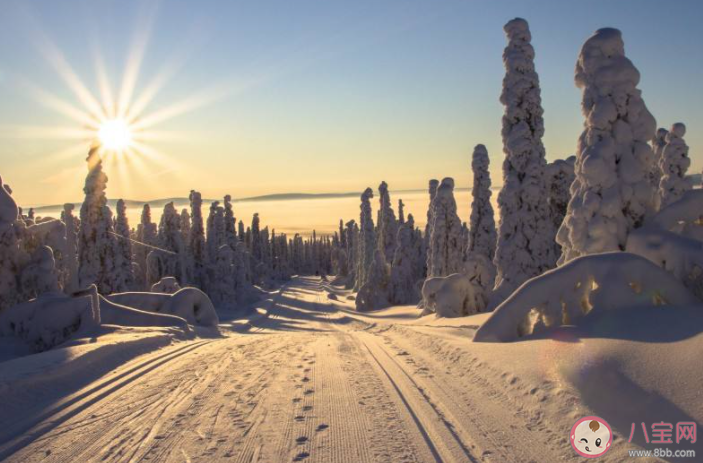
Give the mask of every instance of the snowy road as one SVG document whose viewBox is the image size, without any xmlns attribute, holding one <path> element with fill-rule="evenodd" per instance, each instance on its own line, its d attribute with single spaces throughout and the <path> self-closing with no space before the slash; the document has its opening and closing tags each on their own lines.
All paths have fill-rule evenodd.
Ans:
<svg viewBox="0 0 703 463">
<path fill-rule="evenodd" d="M 516 404 L 518 399 L 468 366 L 482 362 L 460 348 L 441 347 L 425 332 L 368 316 L 362 318 L 330 303 L 316 278 L 296 278 L 275 297 L 268 317 L 260 319 L 250 330 L 220 339 L 183 342 L 140 357 L 68 396 L 0 429 L 0 460 L 11 462 L 71 462 L 120 461 L 177 462 L 464 462 L 543 462 L 572 460 L 570 449 L 550 433 L 537 415 Z"/>
</svg>

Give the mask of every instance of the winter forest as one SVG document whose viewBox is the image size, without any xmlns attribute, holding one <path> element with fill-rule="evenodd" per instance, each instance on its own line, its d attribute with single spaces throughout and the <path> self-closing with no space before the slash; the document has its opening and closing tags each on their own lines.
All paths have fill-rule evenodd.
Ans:
<svg viewBox="0 0 703 463">
<path fill-rule="evenodd" d="M 340 218 L 334 234 L 288 235 L 266 225 L 266 216 L 240 217 L 231 195 L 207 203 L 194 184 L 183 210 L 168 201 L 155 221 L 149 204 L 144 204 L 138 224 L 129 222 L 125 197 L 110 208 L 106 191 L 111 173 L 103 161 L 107 140 L 97 136 L 87 154 L 82 205 L 66 204 L 59 217 L 46 216 L 17 204 L 9 177 L 0 179 L 0 396 L 7 407 L 0 415 L 0 461 L 375 461 L 558 462 L 602 455 L 602 461 L 621 461 L 636 451 L 670 450 L 641 461 L 697 461 L 695 439 L 676 438 L 659 445 L 645 436 L 652 423 L 701 423 L 703 414 L 699 398 L 703 344 L 703 192 L 693 179 L 684 121 L 660 121 L 648 110 L 637 66 L 627 57 L 624 34 L 613 28 L 600 28 L 584 41 L 576 60 L 574 81 L 581 94 L 583 128 L 572 154 L 548 163 L 543 138 L 545 131 L 540 82 L 529 23 L 518 17 L 506 22 L 500 121 L 503 153 L 488 152 L 483 140 L 473 140 L 464 163 L 473 183 L 457 185 L 455 171 L 428 181 L 426 227 L 404 210 L 403 195 L 369 172 L 369 187 L 359 194 L 359 215 Z M 608 422 L 604 447 L 582 445 L 575 423 L 586 415 Z M 457 188 L 471 188 L 471 214 L 462 218 L 454 195 Z M 498 161 L 503 170 L 496 203 L 489 168 Z"/>
</svg>

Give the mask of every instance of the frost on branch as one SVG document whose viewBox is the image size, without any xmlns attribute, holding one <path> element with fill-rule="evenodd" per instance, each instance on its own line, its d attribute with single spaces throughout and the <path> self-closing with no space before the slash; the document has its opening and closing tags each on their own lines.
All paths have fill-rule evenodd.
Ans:
<svg viewBox="0 0 703 463">
<path fill-rule="evenodd" d="M 684 139 L 686 128 L 683 123 L 676 123 L 666 135 L 665 139 L 666 143 L 662 151 L 659 167 L 662 174 L 659 185 L 659 201 L 660 207 L 665 207 L 681 198 L 684 193 L 692 188 L 692 184 L 686 178 L 686 174 L 690 164 L 690 160 L 688 154 L 689 149 Z"/>
<path fill-rule="evenodd" d="M 589 314 L 638 306 L 680 305 L 700 303 L 674 276 L 644 258 L 631 253 L 613 252 L 580 257 L 526 282 L 500 305 L 476 333 L 473 341 L 490 342 L 509 342 L 548 328 L 567 324 L 576 326 L 580 318 Z"/>
<path fill-rule="evenodd" d="M 502 120 L 502 135 L 505 158 L 503 165 L 503 186 L 498 196 L 500 219 L 496 252 L 494 261 L 497 269 L 496 290 L 499 294 L 508 294 L 526 280 L 554 266 L 556 259 L 553 242 L 555 231 L 551 220 L 547 201 L 548 193 L 545 178 L 545 151 L 541 140 L 544 132 L 539 81 L 534 65 L 535 52 L 531 44 L 531 36 L 527 22 L 519 17 L 508 22 L 504 27 L 508 40 L 503 56 L 506 72 L 503 82 L 503 90 L 500 99 L 505 108 Z"/>
<path fill-rule="evenodd" d="M 583 90 L 582 111 L 585 118 L 584 130 L 579 138 L 575 171 L 576 177 L 571 188 L 572 197 L 565 218 L 556 238 L 562 249 L 561 263 L 586 254 L 623 250 L 629 233 L 643 223 L 646 216 L 653 211 L 654 191 L 650 178 L 654 154 L 649 143 L 655 136 L 655 120 L 647 109 L 638 88 L 640 74 L 624 53 L 624 44 L 619 30 L 607 28 L 599 30 L 583 44 L 576 66 L 575 77 L 576 85 Z"/>
</svg>

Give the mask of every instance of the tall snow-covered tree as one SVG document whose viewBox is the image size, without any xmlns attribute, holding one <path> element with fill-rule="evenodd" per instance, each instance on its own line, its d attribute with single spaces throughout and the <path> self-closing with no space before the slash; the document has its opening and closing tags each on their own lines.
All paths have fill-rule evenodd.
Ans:
<svg viewBox="0 0 703 463">
<path fill-rule="evenodd" d="M 405 218 L 404 209 L 405 204 L 403 203 L 402 199 L 398 199 L 398 224 L 402 226 L 405 222 Z"/>
<path fill-rule="evenodd" d="M 392 262 L 395 249 L 395 243 L 397 232 L 397 223 L 394 211 L 391 206 L 391 201 L 387 183 L 383 180 L 378 188 L 379 192 L 378 227 L 378 246 L 385 258 L 387 263 Z"/>
<path fill-rule="evenodd" d="M 230 195 L 226 195 L 224 198 L 224 215 L 225 229 L 226 243 L 234 250 L 238 241 L 237 237 L 236 222 L 236 217 L 235 219 Z"/>
<path fill-rule="evenodd" d="M 372 249 L 373 256 L 367 269 L 366 280 L 359 290 L 356 297 L 355 304 L 357 311 L 367 311 L 386 307 L 390 304 L 389 297 L 389 287 L 390 283 L 389 278 L 388 264 L 386 263 L 384 255 L 380 249 Z"/>
<path fill-rule="evenodd" d="M 116 253 L 117 248 L 113 225 L 112 213 L 107 205 L 105 191 L 108 179 L 102 168 L 102 161 L 99 154 L 100 146 L 92 146 L 87 157 L 88 171 L 84 188 L 85 198 L 80 211 L 80 226 L 78 243 L 79 269 L 79 287 L 86 287 L 94 283 L 102 295 L 126 289 L 120 285 L 120 273 L 116 266 Z"/>
<path fill-rule="evenodd" d="M 666 137 L 669 131 L 664 128 L 659 128 L 651 142 L 652 150 L 653 148 L 654 158 L 649 175 L 651 184 L 658 198 L 660 180 L 662 175 L 661 166 L 660 167 L 663 152 L 666 142 Z"/>
<path fill-rule="evenodd" d="M 370 200 L 373 198 L 373 192 L 371 188 L 368 188 L 361 194 L 359 238 L 355 290 L 359 290 L 367 281 L 368 273 L 374 259 L 374 251 L 376 248 L 376 238 L 372 216 Z"/>
<path fill-rule="evenodd" d="M 500 99 L 505 108 L 502 120 L 502 135 L 505 158 L 503 165 L 503 186 L 498 196 L 500 219 L 496 252 L 494 261 L 497 269 L 496 288 L 499 295 L 507 295 L 525 281 L 554 266 L 556 259 L 553 242 L 555 233 L 547 202 L 548 193 L 544 173 L 546 162 L 542 139 L 544 127 L 539 81 L 534 64 L 535 54 L 528 25 L 524 19 L 517 18 L 508 22 L 504 27 L 509 42 L 502 55 L 506 72 L 503 82 L 503 89 Z"/>
<path fill-rule="evenodd" d="M 173 202 L 170 202 L 165 205 L 159 224 L 157 236 L 158 249 L 152 251 L 148 257 L 149 281 L 152 285 L 166 276 L 171 276 L 176 278 L 181 286 L 187 285 L 187 260 L 185 244 L 183 238 L 180 228 L 180 216 L 175 207 Z"/>
<path fill-rule="evenodd" d="M 463 256 L 461 251 L 462 247 L 462 224 L 457 214 L 457 208 L 453 192 L 454 188 L 454 179 L 445 177 L 437 189 L 435 197 L 432 202 L 432 222 L 430 232 L 429 246 L 427 252 L 427 277 L 443 277 L 462 271 Z"/>
<path fill-rule="evenodd" d="M 425 250 L 429 250 L 429 241 L 431 228 L 433 220 L 432 219 L 432 203 L 436 195 L 439 184 L 439 181 L 435 179 L 431 179 L 429 182 L 428 192 L 429 190 L 429 199 L 427 215 L 427 220 L 425 228 L 424 237 L 424 242 L 423 246 Z"/>
<path fill-rule="evenodd" d="M 558 159 L 551 163 L 547 164 L 546 171 L 547 182 L 549 186 L 549 193 L 548 202 L 550 207 L 552 220 L 557 230 L 561 225 L 566 214 L 571 195 L 570 191 L 570 187 L 575 177 L 574 169 L 576 156 L 570 156 L 565 159 Z M 559 254 L 562 253 L 559 246 Z"/>
<path fill-rule="evenodd" d="M 207 241 L 206 239 L 207 253 L 208 257 L 213 265 L 214 265 L 219 249 L 225 243 L 224 228 L 225 230 L 224 219 L 224 210 L 218 201 L 213 201 L 210 206 L 210 210 L 207 221 Z"/>
<path fill-rule="evenodd" d="M 191 219 L 190 214 L 187 208 L 182 208 L 180 215 L 180 225 L 181 233 L 183 238 L 183 242 L 187 244 L 189 240 L 190 233 L 191 227 Z"/>
<path fill-rule="evenodd" d="M 15 201 L 12 197 L 10 188 L 4 184 L 2 178 L 0 178 L 0 311 L 21 302 L 18 285 L 18 280 L 17 276 L 19 272 L 18 263 L 18 235 L 15 229 L 15 225 L 20 216 L 20 211 Z"/>
<path fill-rule="evenodd" d="M 692 185 L 685 176 L 690 165 L 690 160 L 688 156 L 689 148 L 683 138 L 686 132 L 686 128 L 684 124 L 679 122 L 673 125 L 671 129 L 666 136 L 666 144 L 662 152 L 660 163 L 660 168 L 662 175 L 659 186 L 659 203 L 660 207 L 665 207 L 681 198 L 684 193 L 692 188 Z"/>
<path fill-rule="evenodd" d="M 650 142 L 655 134 L 656 123 L 646 106 L 637 87 L 641 75 L 626 56 L 620 30 L 607 28 L 598 30 L 583 45 L 576 66 L 575 77 L 576 85 L 583 90 L 582 111 L 586 119 L 584 130 L 579 139 L 575 169 L 576 176 L 571 188 L 571 197 L 566 216 L 556 238 L 562 248 L 560 264 L 585 254 L 624 250 L 629 231 L 642 225 L 646 215 L 652 211 L 655 193 L 649 178 L 654 157 Z"/>
<path fill-rule="evenodd" d="M 132 264 L 133 260 L 132 253 L 132 246 L 130 234 L 130 229 L 126 212 L 126 206 L 123 200 L 119 199 L 116 205 L 117 216 L 115 223 L 115 232 L 117 239 L 116 244 L 117 248 L 116 257 L 116 267 L 117 273 L 116 277 L 120 280 L 116 284 L 122 291 L 134 289 L 134 278 Z"/>
<path fill-rule="evenodd" d="M 78 283 L 78 264 L 77 255 L 78 243 L 79 221 L 73 214 L 75 207 L 73 203 L 65 203 L 61 218 L 66 227 L 66 255 L 64 259 L 68 273 L 65 283 L 64 290 L 68 293 L 76 292 L 79 288 Z"/>
<path fill-rule="evenodd" d="M 157 225 L 151 221 L 151 210 L 149 204 L 144 204 L 142 211 L 140 224 L 137 227 L 136 239 L 139 243 L 134 250 L 134 260 L 137 265 L 137 273 L 136 277 L 137 283 L 141 290 L 145 290 L 149 288 L 147 276 L 147 256 L 152 250 L 152 246 L 156 246 L 157 234 Z"/>
<path fill-rule="evenodd" d="M 482 254 L 492 261 L 495 253 L 497 234 L 495 224 L 493 208 L 491 202 L 491 181 L 489 171 L 489 157 L 485 145 L 479 144 L 474 149 L 472 160 L 473 179 L 471 213 L 469 227 L 469 232 L 467 250 L 467 256 L 478 253 Z"/>
<path fill-rule="evenodd" d="M 191 212 L 191 227 L 188 242 L 188 250 L 193 283 L 202 290 L 207 290 L 208 281 L 207 276 L 208 260 L 205 236 L 205 230 L 202 212 L 202 197 L 200 193 L 192 189 L 189 196 Z"/>
<path fill-rule="evenodd" d="M 415 287 L 417 280 L 415 248 L 414 250 L 413 223 L 409 221 L 405 223 L 398 228 L 395 251 L 391 267 L 389 294 L 390 301 L 394 304 L 406 304 L 417 301 L 417 293 Z"/>
</svg>

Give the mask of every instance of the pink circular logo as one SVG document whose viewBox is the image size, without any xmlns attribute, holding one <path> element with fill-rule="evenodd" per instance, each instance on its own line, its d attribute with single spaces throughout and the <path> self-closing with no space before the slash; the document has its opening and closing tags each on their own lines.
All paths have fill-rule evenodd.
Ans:
<svg viewBox="0 0 703 463">
<path fill-rule="evenodd" d="M 570 438 L 571 445 L 579 455 L 588 458 L 594 458 L 604 455 L 610 448 L 612 441 L 612 430 L 606 421 L 601 418 L 594 416 L 587 416 L 576 422 L 571 429 Z"/>
</svg>

